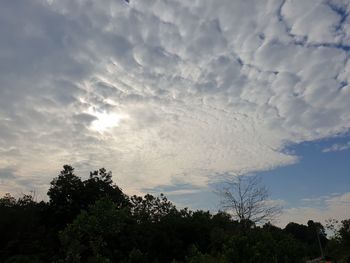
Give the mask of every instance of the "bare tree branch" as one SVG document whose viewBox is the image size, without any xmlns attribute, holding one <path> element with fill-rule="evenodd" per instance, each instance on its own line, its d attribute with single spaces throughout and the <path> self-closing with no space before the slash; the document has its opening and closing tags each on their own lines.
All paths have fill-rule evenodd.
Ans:
<svg viewBox="0 0 350 263">
<path fill-rule="evenodd" d="M 277 217 L 281 212 L 281 207 L 277 204 L 272 203 L 268 201 L 269 196 L 267 188 L 261 185 L 261 180 L 256 176 L 245 176 L 239 175 L 225 182 L 224 186 L 216 192 L 221 196 L 221 205 L 224 210 L 231 212 L 234 218 L 240 220 L 249 220 L 255 223 L 262 223 L 271 221 Z"/>
</svg>

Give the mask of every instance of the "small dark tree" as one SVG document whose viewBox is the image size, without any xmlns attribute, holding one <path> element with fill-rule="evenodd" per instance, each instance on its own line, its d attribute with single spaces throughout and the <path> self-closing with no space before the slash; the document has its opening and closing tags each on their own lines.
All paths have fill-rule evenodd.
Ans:
<svg viewBox="0 0 350 263">
<path fill-rule="evenodd" d="M 93 204 L 98 200 L 102 198 L 107 197 L 116 203 L 118 207 L 125 207 L 129 205 L 129 201 L 128 198 L 117 185 L 113 184 L 112 177 L 112 171 L 107 172 L 106 168 L 101 168 L 101 169 L 91 172 L 89 178 L 83 182 L 84 186 L 83 196 L 84 204 L 84 209 L 86 209 L 89 205 Z"/>
<path fill-rule="evenodd" d="M 80 178 L 74 174 L 74 168 L 69 165 L 64 165 L 62 170 L 58 176 L 58 177 L 54 178 L 51 184 L 49 191 L 47 193 L 50 199 L 50 204 L 57 206 L 69 206 L 75 203 L 79 198 L 81 194 L 81 190 L 83 189 L 83 184 Z"/>
<path fill-rule="evenodd" d="M 314 222 L 313 220 L 310 220 L 307 222 L 309 235 L 310 237 L 310 241 L 315 240 L 314 242 L 316 243 L 316 239 L 320 252 L 320 254 L 323 258 L 324 256 L 324 248 L 327 242 L 326 234 L 325 229 L 322 224 L 318 222 Z"/>
<path fill-rule="evenodd" d="M 158 222 L 164 217 L 168 215 L 173 212 L 177 211 L 175 206 L 162 194 L 158 197 L 152 196 L 154 195 L 146 194 L 143 198 L 135 195 L 131 197 L 132 212 L 135 217 L 140 222 Z"/>
<path fill-rule="evenodd" d="M 222 206 L 226 211 L 231 212 L 233 217 L 241 222 L 245 222 L 262 223 L 270 221 L 276 218 L 281 212 L 281 207 L 268 201 L 269 194 L 266 187 L 262 186 L 259 178 L 255 176 L 237 176 L 226 182 L 224 186 L 217 192 L 222 198 Z"/>
<path fill-rule="evenodd" d="M 339 230 L 340 239 L 342 246 L 344 252 L 343 253 L 348 255 L 350 260 L 350 223 L 350 219 L 346 219 L 348 220 L 342 220 L 341 222 L 342 224 L 340 229 Z"/>
<path fill-rule="evenodd" d="M 17 201 L 16 200 L 10 193 L 6 193 L 1 199 L 0 197 L 0 207 L 13 207 L 15 206 Z"/>
<path fill-rule="evenodd" d="M 344 243 L 344 244 L 348 245 L 349 248 L 350 246 L 350 219 L 346 219 L 348 220 L 342 220 L 341 223 L 342 223 L 341 227 L 339 231 L 340 236 Z"/>
<path fill-rule="evenodd" d="M 65 224 L 71 221 L 79 212 L 81 208 L 81 199 L 84 187 L 83 183 L 79 177 L 74 174 L 74 168 L 69 165 L 64 165 L 63 169 L 57 177 L 52 180 L 48 193 L 47 193 L 50 199 L 50 207 L 52 208 L 54 216 L 54 220 L 60 224 Z"/>
</svg>

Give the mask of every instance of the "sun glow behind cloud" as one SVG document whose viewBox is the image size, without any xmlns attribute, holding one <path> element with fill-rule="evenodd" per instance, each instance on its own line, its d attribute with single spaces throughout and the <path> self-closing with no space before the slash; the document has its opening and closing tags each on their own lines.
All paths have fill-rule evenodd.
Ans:
<svg viewBox="0 0 350 263">
<path fill-rule="evenodd" d="M 110 112 L 93 110 L 95 109 L 91 108 L 90 107 L 89 112 L 90 114 L 96 117 L 96 119 L 92 121 L 90 126 L 92 130 L 94 130 L 100 133 L 103 133 L 115 127 L 119 126 L 121 121 L 128 118 L 126 114 Z"/>
<path fill-rule="evenodd" d="M 82 173 L 103 166 L 119 173 L 118 182 L 126 189 L 185 183 L 204 186 L 212 179 L 212 174 L 227 172 L 244 173 L 271 169 L 296 162 L 298 158 L 283 150 L 286 145 L 330 137 L 350 129 L 350 59 L 350 16 L 341 17 L 340 9 L 349 14 L 348 1 L 336 1 L 337 8 L 331 7 L 327 1 L 242 1 L 238 0 L 168 1 L 149 0 L 124 2 L 119 0 L 107 1 L 103 5 L 88 1 L 45 1 L 6 1 L 6 8 L 0 9 L 2 39 L 7 41 L 0 41 L 0 54 L 6 54 L 0 62 L 0 110 L 1 120 L 0 139 L 1 168 L 10 170 L 17 176 L 10 184 L 21 189 L 27 174 L 35 174 L 39 180 L 32 185 L 43 188 L 63 163 L 71 163 Z"/>
</svg>

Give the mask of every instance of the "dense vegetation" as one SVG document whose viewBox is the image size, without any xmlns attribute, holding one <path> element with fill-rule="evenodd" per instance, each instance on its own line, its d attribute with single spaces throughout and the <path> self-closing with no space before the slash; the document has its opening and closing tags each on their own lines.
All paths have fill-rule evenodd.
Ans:
<svg viewBox="0 0 350 263">
<path fill-rule="evenodd" d="M 333 238 L 327 239 L 325 229 L 321 224 L 310 220 L 306 226 L 290 222 L 283 230 L 269 223 L 258 227 L 252 222 L 244 220 L 238 221 L 233 220 L 230 215 L 220 212 L 214 215 L 205 211 L 191 211 L 187 209 L 178 209 L 163 195 L 156 197 L 149 195 L 142 197 L 125 195 L 120 188 L 113 184 L 111 173 L 103 169 L 91 173 L 87 181 L 75 176 L 73 167 L 65 165 L 58 177 L 54 178 L 48 191 L 49 202 L 36 202 L 32 195 L 25 195 L 17 199 L 8 194 L 0 199 L 0 262 L 192 262 L 304 262 L 308 259 L 320 257 L 320 244 L 324 251 L 335 259 L 345 261 L 350 254 L 350 220 L 342 221 Z"/>
</svg>

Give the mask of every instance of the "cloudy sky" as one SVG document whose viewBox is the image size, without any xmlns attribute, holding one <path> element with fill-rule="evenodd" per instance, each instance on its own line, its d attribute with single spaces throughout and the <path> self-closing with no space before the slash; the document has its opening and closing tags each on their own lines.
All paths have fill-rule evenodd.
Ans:
<svg viewBox="0 0 350 263">
<path fill-rule="evenodd" d="M 350 218 L 350 84 L 350 5 L 347 0 L 258 0 L 254 1 L 210 0 L 107 0 L 103 1 L 81 0 L 6 0 L 1 3 L 0 16 L 0 195 L 9 192 L 17 194 L 33 190 L 43 199 L 50 182 L 66 163 L 73 165 L 78 175 L 86 177 L 89 171 L 102 167 L 113 171 L 115 181 L 128 193 L 165 193 L 180 206 L 215 210 L 218 201 L 212 190 L 225 174 L 258 174 L 270 189 L 272 199 L 283 204 L 286 210 L 280 222 L 291 220 L 302 222 L 309 217 L 320 220 L 330 217 Z"/>
</svg>

